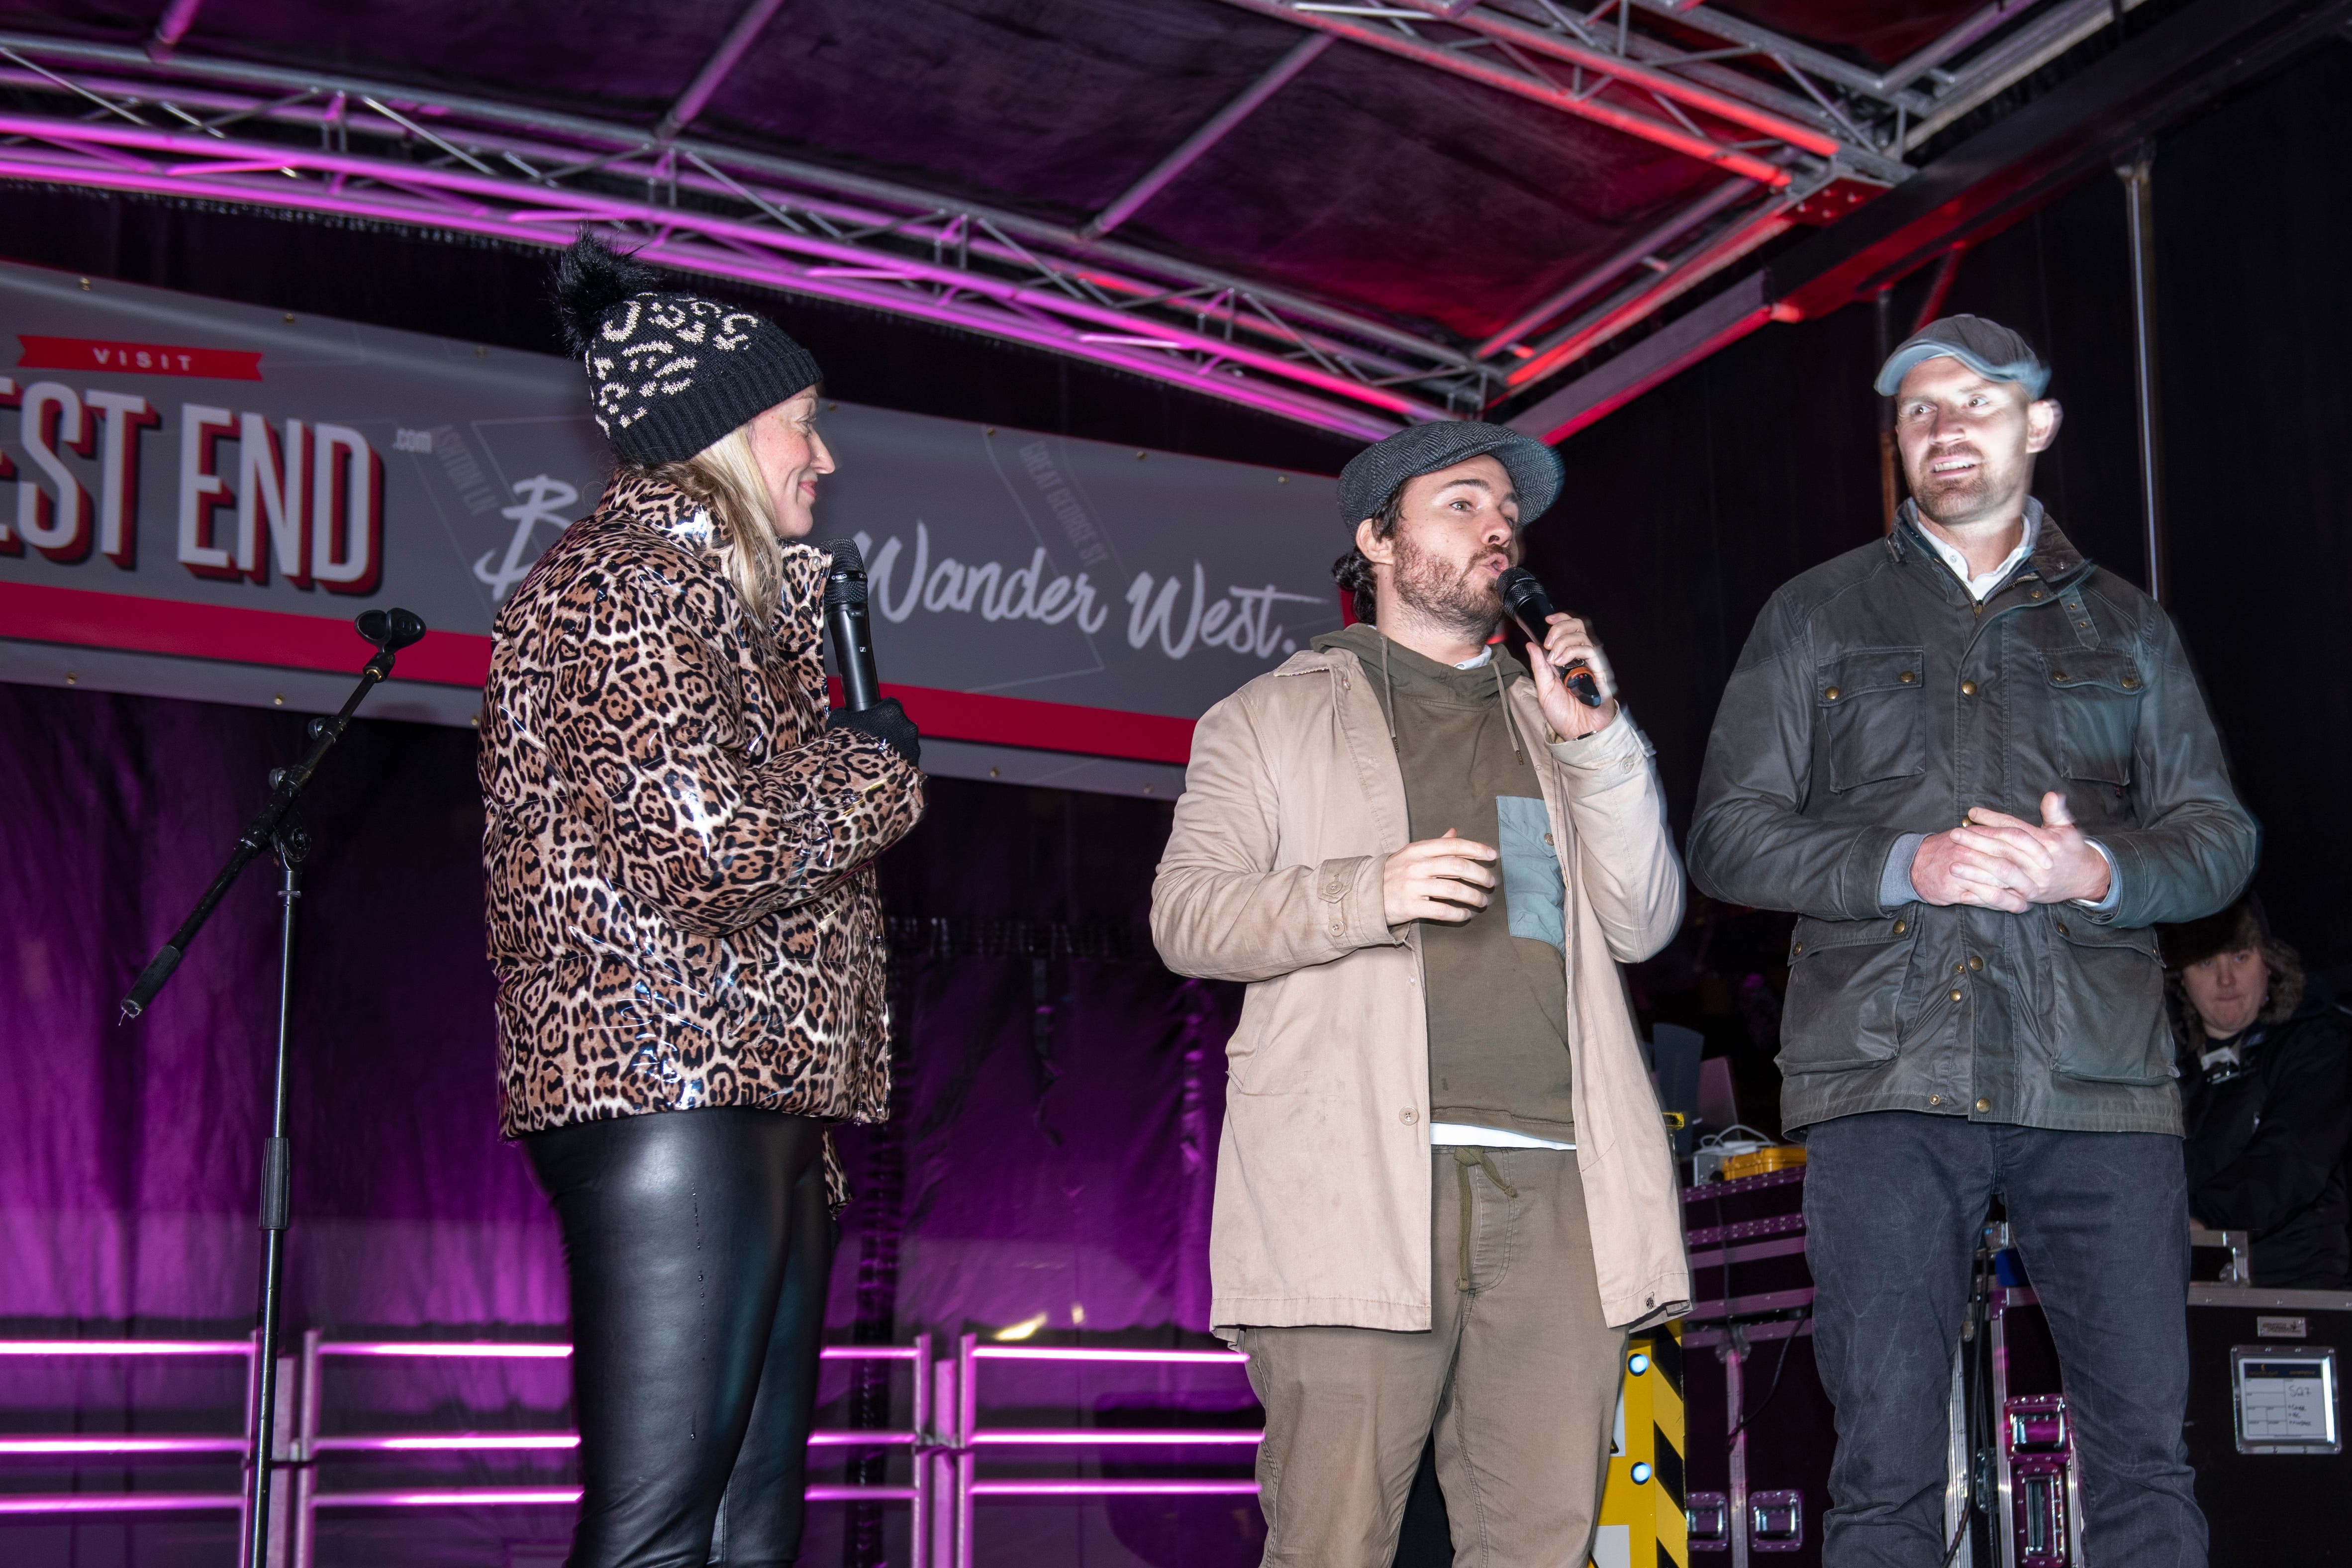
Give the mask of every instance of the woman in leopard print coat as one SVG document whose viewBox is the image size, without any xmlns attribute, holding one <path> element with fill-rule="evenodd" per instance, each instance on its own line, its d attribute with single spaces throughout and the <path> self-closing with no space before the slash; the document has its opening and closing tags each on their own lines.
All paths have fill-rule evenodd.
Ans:
<svg viewBox="0 0 2352 1568">
<path fill-rule="evenodd" d="M 705 299 L 659 290 L 656 276 L 584 240 L 567 254 L 558 289 L 621 465 L 599 508 L 547 551 L 498 616 L 481 731 L 491 960 L 499 980 L 502 1130 L 521 1140 L 562 1224 L 571 1285 L 584 1492 L 572 1568 L 644 1562 L 790 1563 L 797 1550 L 804 1460 L 839 1185 L 824 1128 L 834 1120 L 878 1121 L 887 1100 L 883 932 L 872 859 L 913 827 L 923 806 L 918 737 L 895 703 L 853 716 L 826 710 L 819 600 L 829 557 L 805 543 L 817 481 L 835 466 L 816 429 L 815 362 L 770 321 Z"/>
</svg>

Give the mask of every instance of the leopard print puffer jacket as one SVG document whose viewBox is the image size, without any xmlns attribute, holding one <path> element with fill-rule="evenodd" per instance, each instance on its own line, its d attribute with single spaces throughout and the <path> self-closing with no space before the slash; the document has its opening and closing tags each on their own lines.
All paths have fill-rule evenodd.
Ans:
<svg viewBox="0 0 2352 1568">
<path fill-rule="evenodd" d="M 781 611 L 772 627 L 755 625 L 724 574 L 724 544 L 705 511 L 676 487 L 624 471 L 591 518 L 573 524 L 539 561 L 498 615 L 480 731 L 490 960 L 499 980 L 502 1131 L 510 1137 L 586 1121 L 702 1107 L 755 1107 L 824 1119 L 881 1120 L 888 1101 L 884 935 L 872 859 L 913 827 L 923 809 L 922 774 L 881 742 L 846 729 L 827 730 L 819 608 L 826 555 L 806 545 L 787 546 Z"/>
</svg>

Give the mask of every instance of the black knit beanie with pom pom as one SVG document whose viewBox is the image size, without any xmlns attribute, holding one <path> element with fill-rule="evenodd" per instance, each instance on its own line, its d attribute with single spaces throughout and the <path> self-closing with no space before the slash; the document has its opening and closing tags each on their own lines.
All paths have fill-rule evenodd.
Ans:
<svg viewBox="0 0 2352 1568">
<path fill-rule="evenodd" d="M 765 317 L 698 295 L 665 289 L 659 275 L 584 234 L 560 257 L 553 290 L 565 342 L 587 369 L 595 421 L 621 458 L 646 468 L 688 458 L 766 410 L 820 382 L 823 373 L 808 351 Z"/>
</svg>

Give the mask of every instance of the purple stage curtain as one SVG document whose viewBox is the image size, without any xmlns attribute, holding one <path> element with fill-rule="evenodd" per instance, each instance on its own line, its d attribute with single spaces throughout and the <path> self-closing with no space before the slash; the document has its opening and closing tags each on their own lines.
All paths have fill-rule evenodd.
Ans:
<svg viewBox="0 0 2352 1568">
<path fill-rule="evenodd" d="M 1166 805 L 935 780 L 931 818 L 886 861 L 898 1080 L 891 1122 L 840 1134 L 855 1185 L 833 1283 L 829 1337 L 878 1342 L 1025 1331 L 1031 1342 L 1207 1343 L 1206 1226 L 1236 989 L 1181 981 L 1160 967 L 1140 928 Z M 250 867 L 145 1018 L 117 1023 L 120 994 L 201 891 L 265 792 L 266 770 L 299 753 L 303 720 L 289 713 L 0 685 L 0 1331 L 22 1334 L 239 1336 L 249 1328 L 259 1266 L 254 1215 L 277 997 L 277 867 Z M 520 1152 L 496 1137 L 492 986 L 484 954 L 473 737 L 466 731 L 362 721 L 329 756 L 307 803 L 316 841 L 301 905 L 293 1030 L 293 1209 L 286 1310 L 289 1345 L 306 1326 L 352 1336 L 560 1338 L 567 1317 L 560 1239 Z M 985 1509 L 982 1562 L 1180 1563 L 1253 1561 L 1257 1514 L 1249 1499 Z M 549 1426 L 567 1420 L 562 1363 L 337 1364 L 330 1378 L 331 1430 Z M 236 1430 L 236 1377 L 226 1368 L 0 1367 L 0 1428 L 25 1430 Z M 1255 1415 L 1238 1376 L 1021 1377 L 992 1368 L 1003 1425 L 1251 1425 Z M 562 1537 L 562 1510 L 509 1510 L 465 1521 L 328 1516 L 321 1559 L 506 1563 Z M 166 1564 L 216 1547 L 228 1524 L 61 1525 L 0 1526 L 0 1557 L 73 1539 L 84 1560 Z M 824 1425 L 884 1425 L 906 1395 L 829 1375 Z M 877 1560 L 839 1509 L 817 1512 L 807 1563 Z M 472 1462 L 404 1473 L 451 1481 L 561 1478 Z M 5 1489 L 68 1489 L 68 1474 L 0 1469 Z M 1118 1473 L 1247 1473 L 1162 1456 Z M 215 1468 L 168 1485 L 234 1489 L 234 1470 Z M 82 1472 L 81 1486 L 118 1487 L 126 1472 Z"/>
<path fill-rule="evenodd" d="M 145 1018 L 117 1022 L 119 994 L 203 888 L 263 791 L 267 765 L 299 750 L 300 720 L 240 709 L 0 686 L 0 787 L 16 805 L 0 817 L 0 862 L 16 954 L 0 971 L 0 1068 L 16 1091 L 0 1101 L 0 1318 L 142 1332 L 240 1321 L 250 1311 L 258 1253 L 252 1216 L 275 1010 L 278 895 L 274 862 L 250 867 Z M 901 1150 L 904 1215 L 894 1336 L 1046 1319 L 1053 1329 L 1206 1331 L 1205 1224 L 1234 993 L 1169 976 L 1125 924 L 923 919 L 894 910 L 901 1124 L 840 1133 L 862 1196 L 846 1216 L 845 1258 L 875 1216 L 866 1170 L 879 1142 Z M 296 1215 L 289 1257 L 289 1321 L 343 1328 L 559 1328 L 565 1317 L 559 1243 L 519 1149 L 496 1138 L 490 977 L 484 963 L 470 737 L 415 725 L 360 723 L 329 758 L 309 803 L 315 837 L 298 939 L 293 1084 Z M 843 1269 L 834 1297 L 844 1320 L 855 1312 L 856 1270 Z M 1056 934 L 1075 931 L 1097 951 L 1056 952 Z"/>
<path fill-rule="evenodd" d="M 18 1091 L 0 1101 L 0 1238 L 11 1266 L 0 1281 L 0 1317 L 148 1332 L 247 1318 L 259 1268 L 254 1215 L 277 1001 L 277 867 L 266 858 L 247 869 L 145 1017 L 118 1024 L 119 995 L 204 889 L 266 790 L 267 768 L 299 754 L 303 720 L 253 710 L 0 686 L 0 860 L 17 962 L 0 968 L 0 1072 Z M 548 1326 L 565 1319 L 560 1253 L 523 1159 L 494 1137 L 489 976 L 485 963 L 470 735 L 413 726 L 360 723 L 331 756 L 308 801 L 315 838 L 300 916 L 293 1031 L 294 1240 L 289 1253 L 288 1317 L 293 1324 Z"/>
</svg>

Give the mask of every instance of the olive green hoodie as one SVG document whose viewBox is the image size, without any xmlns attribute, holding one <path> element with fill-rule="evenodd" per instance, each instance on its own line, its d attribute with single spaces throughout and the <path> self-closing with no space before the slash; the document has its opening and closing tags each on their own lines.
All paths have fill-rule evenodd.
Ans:
<svg viewBox="0 0 2352 1568">
<path fill-rule="evenodd" d="M 1511 1130 L 1559 1142 L 1573 1141 L 1562 910 L 1564 887 L 1528 737 L 1518 734 L 1502 699 L 1506 683 L 1530 679 L 1527 668 L 1498 645 L 1474 668 L 1452 668 L 1382 638 L 1374 626 L 1362 623 L 1314 639 L 1315 647 L 1344 647 L 1382 678 L 1376 690 L 1391 722 L 1412 839 L 1442 837 L 1448 830 L 1498 850 L 1497 884 L 1489 905 L 1464 922 L 1422 921 L 1433 1121 Z"/>
</svg>

